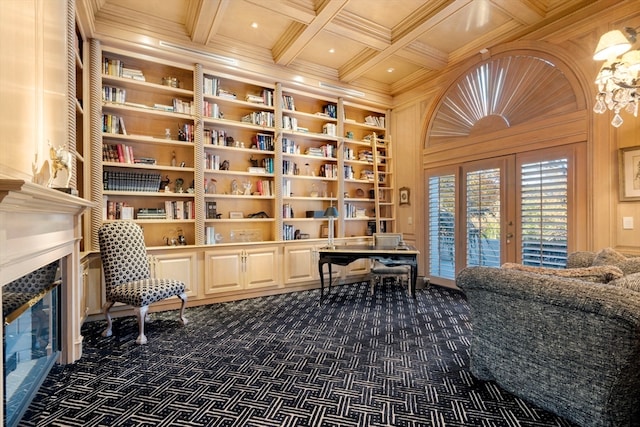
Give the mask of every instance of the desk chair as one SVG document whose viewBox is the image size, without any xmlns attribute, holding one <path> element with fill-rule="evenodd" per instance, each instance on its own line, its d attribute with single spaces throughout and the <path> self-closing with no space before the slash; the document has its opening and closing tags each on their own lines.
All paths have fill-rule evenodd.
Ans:
<svg viewBox="0 0 640 427">
<path fill-rule="evenodd" d="M 112 322 L 109 312 L 113 305 L 118 302 L 133 306 L 137 317 L 139 329 L 139 335 L 136 344 L 147 344 L 147 339 L 144 333 L 144 325 L 147 318 L 149 304 L 177 295 L 182 301 L 179 317 L 185 326 L 188 322 L 184 315 L 187 298 L 185 291 L 185 284 L 177 280 L 151 277 L 143 234 L 141 227 L 130 221 L 118 221 L 101 225 L 98 233 L 102 264 L 105 279 L 106 295 L 106 302 L 102 308 L 107 322 L 107 327 L 101 335 L 107 337 L 112 335 Z"/>
<path fill-rule="evenodd" d="M 410 266 L 406 266 L 402 265 L 398 266 L 387 266 L 378 261 L 374 261 L 370 269 L 372 276 L 370 283 L 370 292 L 373 296 L 376 283 L 382 283 L 386 277 L 392 277 L 395 285 L 400 278 L 401 283 L 408 283 L 411 271 Z M 387 247 L 392 247 L 394 248 L 404 244 L 401 233 L 373 233 L 374 246 Z"/>
</svg>

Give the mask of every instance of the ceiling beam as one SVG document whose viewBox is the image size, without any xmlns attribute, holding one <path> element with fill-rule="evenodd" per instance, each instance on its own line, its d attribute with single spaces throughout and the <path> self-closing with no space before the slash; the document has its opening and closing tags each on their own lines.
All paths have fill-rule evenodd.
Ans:
<svg viewBox="0 0 640 427">
<path fill-rule="evenodd" d="M 498 8 L 520 23 L 526 25 L 532 25 L 545 17 L 545 11 L 535 6 L 531 1 L 523 0 L 516 2 L 509 0 L 492 0 L 492 3 Z"/>
<path fill-rule="evenodd" d="M 440 0 L 437 2 L 428 2 L 417 12 L 412 14 L 410 18 L 396 26 L 392 32 L 392 43 L 384 49 L 376 53 L 369 52 L 365 55 L 359 55 L 339 69 L 340 80 L 347 82 L 352 82 L 365 73 L 377 65 L 406 47 L 427 31 L 468 4 L 472 0 Z"/>
<path fill-rule="evenodd" d="M 314 19 L 307 25 L 296 22 L 292 24 L 279 41 L 273 46 L 273 58 L 275 63 L 281 65 L 288 65 L 293 61 L 318 33 L 326 27 L 346 5 L 349 0 L 325 0 L 319 6 Z"/>
<path fill-rule="evenodd" d="M 196 43 L 206 45 L 216 33 L 223 20 L 224 12 L 231 0 L 194 0 L 190 3 L 188 15 L 187 30 L 189 31 L 191 40 Z"/>
</svg>

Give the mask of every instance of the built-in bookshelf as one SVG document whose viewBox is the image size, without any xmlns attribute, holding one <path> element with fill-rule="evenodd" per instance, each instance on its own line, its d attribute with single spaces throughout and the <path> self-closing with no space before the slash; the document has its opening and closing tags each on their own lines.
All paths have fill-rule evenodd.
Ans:
<svg viewBox="0 0 640 427">
<path fill-rule="evenodd" d="M 101 67 L 102 135 L 103 221 L 134 220 L 143 227 L 147 246 L 157 246 L 171 244 L 196 244 L 195 171 L 195 132 L 194 67 L 130 55 L 123 51 L 103 49 Z"/>
<path fill-rule="evenodd" d="M 382 111 L 373 110 L 345 102 L 343 106 L 344 117 L 343 122 L 344 136 L 342 153 L 344 161 L 344 195 L 343 214 L 345 222 L 344 236 L 370 235 L 374 232 L 389 232 L 395 230 L 395 213 L 391 142 L 387 135 L 386 114 Z"/>
<path fill-rule="evenodd" d="M 290 88 L 278 86 L 282 117 L 281 126 L 282 176 L 282 240 L 290 240 L 311 237 L 323 237 L 327 231 L 328 221 L 323 214 L 330 205 L 336 206 L 338 202 L 340 172 L 338 163 L 340 139 L 338 132 L 337 108 L 339 100 L 334 98 L 326 98 L 315 96 Z"/>
<path fill-rule="evenodd" d="M 340 98 L 320 95 L 275 82 L 271 84 L 205 69 L 200 65 L 187 65 L 111 48 L 101 48 L 100 79 L 100 123 L 102 198 L 103 209 L 101 222 L 132 219 L 143 226 L 147 246 L 161 246 L 169 244 L 206 245 L 325 238 L 329 221 L 323 214 L 328 207 L 335 206 L 339 213 L 334 234 L 338 237 L 367 236 L 378 230 L 394 230 L 393 189 L 390 144 L 387 134 L 386 111 L 349 103 Z"/>
<path fill-rule="evenodd" d="M 267 87 L 250 81 L 234 79 L 205 71 L 203 75 L 203 144 L 204 196 L 206 209 L 204 243 L 208 244 L 259 241 L 272 241 L 277 239 L 274 226 L 276 219 L 275 198 L 276 190 L 274 181 L 275 163 L 274 153 L 276 144 L 275 129 L 274 87 Z"/>
</svg>

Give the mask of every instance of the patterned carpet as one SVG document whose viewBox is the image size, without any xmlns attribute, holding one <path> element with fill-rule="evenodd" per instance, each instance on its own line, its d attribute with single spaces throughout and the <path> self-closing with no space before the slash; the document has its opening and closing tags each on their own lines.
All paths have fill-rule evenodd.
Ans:
<svg viewBox="0 0 640 427">
<path fill-rule="evenodd" d="M 103 321 L 84 324 L 85 345 L 82 359 L 73 365 L 54 367 L 19 425 L 24 426 L 451 426 L 571 426 L 571 424 L 501 390 L 496 384 L 477 381 L 468 372 L 470 324 L 468 309 L 463 293 L 435 286 L 418 291 L 415 301 L 397 286 L 379 286 L 374 296 L 369 296 L 367 283 L 335 287 L 319 308 L 317 290 L 238 301 L 188 309 L 189 325 L 182 327 L 175 312 L 156 313 L 147 328 L 148 346 L 135 345 L 137 330 L 134 317 L 114 319 L 114 336 L 102 339 Z"/>
</svg>

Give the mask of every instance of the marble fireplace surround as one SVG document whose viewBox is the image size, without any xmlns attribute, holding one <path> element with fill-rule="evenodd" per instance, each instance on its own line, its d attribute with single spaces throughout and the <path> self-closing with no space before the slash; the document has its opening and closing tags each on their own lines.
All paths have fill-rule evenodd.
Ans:
<svg viewBox="0 0 640 427">
<path fill-rule="evenodd" d="M 94 206 L 91 202 L 71 195 L 22 180 L 0 179 L 0 282 L 2 286 L 53 261 L 61 260 L 62 281 L 60 298 L 62 318 L 61 323 L 62 342 L 59 363 L 71 363 L 80 358 L 82 351 L 82 337 L 79 332 L 84 313 L 81 313 L 83 290 L 79 271 L 81 230 L 81 214 L 88 208 Z M 4 358 L 0 356 L 0 368 Z"/>
</svg>

